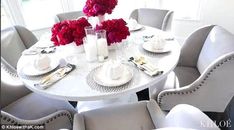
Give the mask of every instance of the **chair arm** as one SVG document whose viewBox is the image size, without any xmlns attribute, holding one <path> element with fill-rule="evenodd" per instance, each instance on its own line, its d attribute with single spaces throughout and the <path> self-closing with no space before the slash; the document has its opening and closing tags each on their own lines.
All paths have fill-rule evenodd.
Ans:
<svg viewBox="0 0 234 130">
<path fill-rule="evenodd" d="M 56 16 L 58 15 L 54 16 L 54 22 L 57 23 L 61 22 L 58 16 Z"/>
<path fill-rule="evenodd" d="M 84 118 L 82 114 L 78 114 L 78 113 L 74 115 L 73 128 L 73 130 L 85 130 L 85 125 Z"/>
<path fill-rule="evenodd" d="M 163 112 L 155 100 L 151 99 L 148 103 L 147 101 L 147 108 L 150 114 L 150 116 L 153 122 L 155 127 L 158 128 L 162 128 L 164 126 L 164 122 L 166 114 Z"/>
<path fill-rule="evenodd" d="M 164 124 L 165 126 L 163 127 L 175 127 L 188 128 L 200 130 L 206 129 L 207 130 L 220 130 L 214 122 L 205 114 L 202 111 L 195 107 L 190 105 L 184 104 L 179 104 L 172 108 L 170 112 L 166 115 Z"/>
<path fill-rule="evenodd" d="M 160 92 L 157 99 L 159 104 L 163 110 L 169 110 L 178 104 L 190 104 L 202 110 L 202 111 L 217 112 L 223 112 L 231 99 L 234 95 L 234 79 L 233 81 L 234 71 L 233 67 L 234 65 L 234 52 L 232 52 L 222 56 L 209 65 L 207 68 L 196 81 L 187 86 L 176 89 L 170 89 Z"/>
<path fill-rule="evenodd" d="M 171 31 L 172 22 L 174 13 L 173 11 L 169 11 L 166 15 L 163 21 L 162 28 L 163 31 Z"/>
<path fill-rule="evenodd" d="M 136 20 L 137 22 L 138 20 L 138 9 L 136 9 L 132 11 L 129 18 L 131 19 L 131 18 Z"/>
<path fill-rule="evenodd" d="M 59 110 L 61 111 L 58 111 L 42 118 L 41 118 L 34 120 L 26 120 L 18 118 L 3 111 L 1 111 L 1 124 L 8 124 L 20 126 L 27 125 L 43 125 L 45 128 L 45 130 L 57 130 L 62 128 L 67 129 L 72 129 L 72 119 L 71 115 L 68 111 L 64 110 Z"/>
<path fill-rule="evenodd" d="M 3 108 L 16 100 L 30 93 L 31 91 L 25 87 L 23 83 L 18 76 L 16 70 L 10 65 L 1 57 L 1 92 L 1 108 Z"/>
<path fill-rule="evenodd" d="M 182 66 L 195 67 L 197 65 L 197 61 L 201 50 L 206 39 L 208 35 L 211 30 L 215 25 L 209 25 L 211 26 L 206 26 L 198 29 L 188 36 L 188 37 L 185 41 L 181 49 L 180 58 L 178 64 L 178 66 Z"/>
</svg>

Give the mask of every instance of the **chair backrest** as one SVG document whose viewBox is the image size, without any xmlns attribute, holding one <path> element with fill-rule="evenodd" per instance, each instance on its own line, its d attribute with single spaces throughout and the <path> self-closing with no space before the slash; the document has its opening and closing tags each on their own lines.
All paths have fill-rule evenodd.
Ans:
<svg viewBox="0 0 234 130">
<path fill-rule="evenodd" d="M 225 54 L 232 52 L 234 52 L 234 35 L 229 32 L 223 28 L 219 26 L 214 26 L 210 32 L 209 33 L 204 43 L 199 55 L 197 63 L 197 67 L 200 73 L 204 72 L 205 69 L 214 61 L 219 57 Z"/>
<path fill-rule="evenodd" d="M 168 10 L 156 9 L 142 8 L 134 10 L 129 17 L 135 19 L 139 22 L 138 23 L 149 26 L 157 28 L 165 31 L 170 30 L 171 26 L 171 24 L 173 16 L 173 11 Z"/>
<path fill-rule="evenodd" d="M 41 118 L 32 120 L 27 120 L 16 117 L 15 116 L 10 114 L 6 112 L 1 110 L 1 124 L 8 125 L 16 126 L 31 125 L 43 126 L 43 130 L 60 130 L 64 129 L 68 130 L 72 129 L 72 119 L 71 115 L 68 111 L 64 110 L 59 110 L 51 114 Z"/>
<path fill-rule="evenodd" d="M 30 47 L 38 41 L 36 37 L 27 29 L 21 26 L 15 26 L 13 27 L 7 28 L 3 30 L 1 30 L 1 77 L 2 75 L 1 82 L 1 108 L 2 108 L 8 105 L 18 99 L 24 96 L 30 92 L 22 83 L 17 75 L 16 68 L 18 60 L 20 57 L 22 52 L 26 49 Z"/>
<path fill-rule="evenodd" d="M 1 109 L 12 103 L 18 99 L 26 95 L 31 92 L 31 91 L 26 88 L 21 81 L 17 75 L 15 68 L 10 65 L 1 57 L 1 92 Z"/>
<path fill-rule="evenodd" d="M 56 23 L 59 22 L 66 20 L 69 20 L 76 19 L 82 16 L 86 16 L 85 15 L 82 11 L 76 11 L 72 12 L 62 13 L 56 15 L 55 17 L 55 21 Z"/>
<path fill-rule="evenodd" d="M 8 28 L 1 30 L 1 57 L 3 57 L 6 62 L 15 68 L 16 68 L 17 63 L 19 58 L 20 58 L 22 52 L 26 49 L 30 47 L 38 41 L 34 34 L 32 32 L 25 28 L 20 26 L 16 26 Z"/>
<path fill-rule="evenodd" d="M 80 119 L 84 119 L 84 123 L 81 123 L 85 125 L 85 130 L 117 130 L 115 129 L 124 130 L 131 130 L 142 129 L 146 130 L 155 128 L 155 127 L 151 119 L 149 112 L 147 108 L 147 102 L 137 102 L 139 103 L 130 104 L 126 104 L 117 106 L 117 105 L 109 107 L 102 108 L 80 113 L 76 116 L 80 117 Z M 74 123 L 75 121 L 77 119 L 74 119 Z"/>
</svg>

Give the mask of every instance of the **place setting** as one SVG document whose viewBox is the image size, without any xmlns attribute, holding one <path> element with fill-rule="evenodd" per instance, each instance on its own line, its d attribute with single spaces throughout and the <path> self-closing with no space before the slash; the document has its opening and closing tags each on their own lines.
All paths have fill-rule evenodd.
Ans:
<svg viewBox="0 0 234 130">
<path fill-rule="evenodd" d="M 170 43 L 161 36 L 159 35 L 151 35 L 149 36 L 143 36 L 143 43 L 139 45 L 139 50 L 144 54 L 150 56 L 156 56 L 160 54 L 166 54 L 171 52 L 172 48 Z"/>
<path fill-rule="evenodd" d="M 24 50 L 22 53 L 22 55 L 30 55 L 45 54 L 50 54 L 55 53 L 57 48 L 56 47 L 52 42 L 44 39 L 43 39 L 41 40 L 40 40 L 33 46 L 28 49 Z"/>
<path fill-rule="evenodd" d="M 90 71 L 90 72 L 87 77 L 87 82 L 91 88 L 101 91 L 105 92 L 116 91 L 120 91 L 125 89 L 131 86 L 131 84 L 135 82 L 134 77 L 136 77 L 137 73 L 137 70 L 129 64 L 123 63 L 119 60 L 114 59 L 110 59 L 99 66 Z"/>
<path fill-rule="evenodd" d="M 32 80 L 35 82 L 33 86 L 39 89 L 45 89 L 49 87 L 53 84 L 60 80 L 68 74 L 75 69 L 75 65 L 70 64 L 68 63 L 63 59 L 57 60 L 59 59 L 46 55 L 37 55 L 37 57 L 33 60 L 29 62 L 20 70 L 20 74 L 23 78 Z"/>
<path fill-rule="evenodd" d="M 130 18 L 131 19 L 127 20 L 127 25 L 129 29 L 130 32 L 138 31 L 144 28 L 144 26 L 140 24 L 134 19 Z"/>
</svg>

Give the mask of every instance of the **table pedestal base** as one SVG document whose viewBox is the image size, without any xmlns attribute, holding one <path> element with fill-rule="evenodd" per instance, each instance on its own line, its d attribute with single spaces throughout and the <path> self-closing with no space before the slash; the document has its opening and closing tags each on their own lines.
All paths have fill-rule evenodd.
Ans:
<svg viewBox="0 0 234 130">
<path fill-rule="evenodd" d="M 90 101 L 78 101 L 77 108 L 77 109 L 79 113 L 91 110 L 100 108 L 110 106 L 116 105 L 125 104 L 136 102 L 138 101 L 137 96 L 136 94 L 132 94 L 130 95 L 125 95 L 119 98 L 115 98 L 102 100 Z"/>
</svg>

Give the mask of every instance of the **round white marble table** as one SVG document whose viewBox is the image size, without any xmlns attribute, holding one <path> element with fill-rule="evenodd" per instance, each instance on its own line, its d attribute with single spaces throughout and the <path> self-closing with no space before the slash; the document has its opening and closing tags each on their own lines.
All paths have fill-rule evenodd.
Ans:
<svg viewBox="0 0 234 130">
<path fill-rule="evenodd" d="M 28 63 L 33 61 L 35 59 L 35 55 L 22 55 L 19 60 L 17 65 L 17 69 L 19 76 L 26 86 L 27 87 L 34 92 L 53 98 L 72 101 L 91 101 L 109 99 L 117 98 L 122 97 L 133 94 L 144 89 L 156 84 L 163 79 L 174 69 L 177 64 L 179 58 L 180 52 L 180 46 L 176 40 L 170 40 L 166 42 L 171 48 L 171 52 L 167 53 L 159 54 L 154 54 L 152 55 L 141 48 L 141 44 L 143 43 L 142 36 L 156 35 L 159 34 L 163 35 L 167 35 L 167 33 L 154 28 L 149 27 L 145 27 L 141 31 L 132 32 L 130 36 L 127 40 L 125 44 L 127 44 L 117 51 L 109 51 L 109 59 L 113 58 L 116 54 L 124 60 L 132 56 L 143 56 L 149 61 L 160 69 L 164 71 L 164 73 L 158 76 L 150 77 L 140 70 L 134 71 L 134 83 L 125 89 L 119 91 L 107 92 L 99 91 L 94 89 L 87 84 L 87 76 L 92 69 L 103 63 L 97 62 L 87 62 L 85 58 L 85 53 L 75 53 L 69 52 L 68 48 L 62 47 L 58 47 L 56 53 L 52 54 L 47 54 L 55 60 L 56 59 L 64 58 L 76 65 L 76 69 L 69 74 L 65 77 L 45 90 L 37 89 L 34 85 L 36 81 L 29 78 L 25 78 L 19 74 L 21 69 Z M 34 45 L 37 46 L 37 44 Z"/>
</svg>

